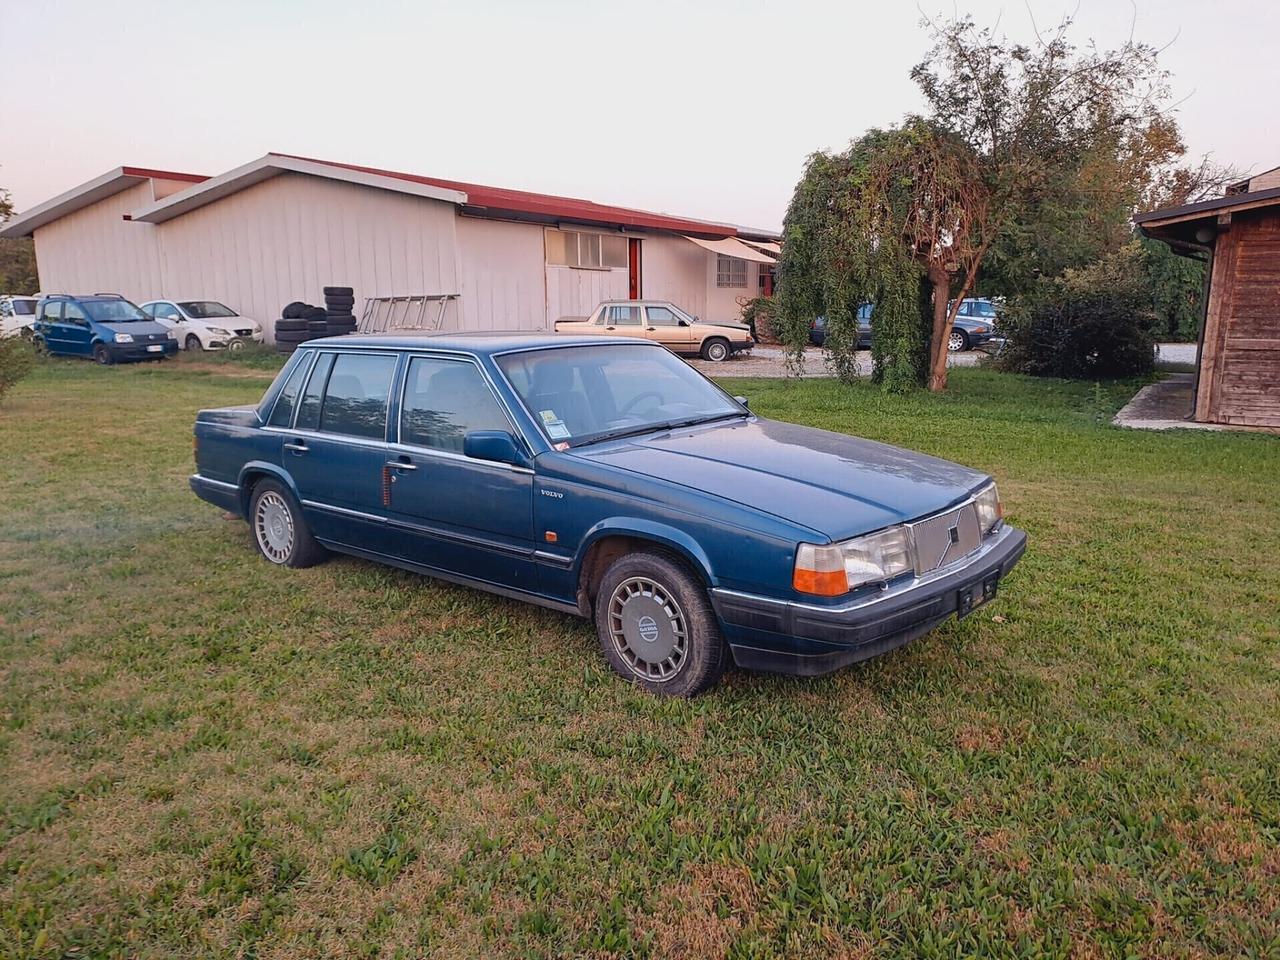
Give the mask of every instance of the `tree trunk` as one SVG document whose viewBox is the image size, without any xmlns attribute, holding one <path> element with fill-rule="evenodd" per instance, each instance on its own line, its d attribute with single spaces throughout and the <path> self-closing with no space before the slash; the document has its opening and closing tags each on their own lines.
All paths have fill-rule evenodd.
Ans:
<svg viewBox="0 0 1280 960">
<path fill-rule="evenodd" d="M 948 343 L 952 326 L 952 318 L 948 309 L 948 304 L 950 289 L 950 274 L 941 264 L 930 264 L 927 275 L 933 289 L 933 330 L 930 345 L 930 359 L 928 389 L 932 392 L 940 392 L 947 387 L 947 369 Z"/>
</svg>

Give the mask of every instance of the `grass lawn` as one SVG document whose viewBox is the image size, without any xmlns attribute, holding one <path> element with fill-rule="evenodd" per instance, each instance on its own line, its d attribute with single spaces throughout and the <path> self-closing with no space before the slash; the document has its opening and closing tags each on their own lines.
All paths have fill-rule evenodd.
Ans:
<svg viewBox="0 0 1280 960">
<path fill-rule="evenodd" d="M 256 400 L 272 374 L 254 365 L 183 360 L 158 367 L 46 362 L 0 405 L 0 956 L 546 957 L 1280 956 L 1280 439 L 1266 435 L 1126 432 L 1107 425 L 1135 385 L 1067 384 L 955 369 L 948 394 L 900 399 L 826 382 L 728 381 L 761 414 L 873 437 L 972 464 L 998 476 L 1011 520 L 1030 532 L 1030 549 L 993 606 L 881 659 L 814 681 L 732 672 L 715 692 L 690 703 L 646 697 L 606 671 L 588 623 L 347 558 L 301 572 L 273 568 L 253 554 L 246 530 L 187 492 L 195 409 Z"/>
</svg>

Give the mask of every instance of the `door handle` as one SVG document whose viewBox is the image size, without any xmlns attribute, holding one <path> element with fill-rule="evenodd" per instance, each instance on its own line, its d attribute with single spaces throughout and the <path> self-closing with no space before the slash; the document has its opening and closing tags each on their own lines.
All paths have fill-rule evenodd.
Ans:
<svg viewBox="0 0 1280 960">
<path fill-rule="evenodd" d="M 385 467 L 403 471 L 413 471 L 417 469 L 417 465 L 405 459 L 403 460 L 390 460 L 385 463 Z"/>
<path fill-rule="evenodd" d="M 287 449 L 291 450 L 296 454 L 304 453 L 309 449 L 304 441 L 298 440 L 296 441 L 286 441 L 283 446 Z"/>
<path fill-rule="evenodd" d="M 606 326 L 605 330 L 614 330 L 615 328 L 614 326 L 610 325 L 611 326 Z"/>
<path fill-rule="evenodd" d="M 655 332 L 656 328 L 652 326 L 648 327 L 646 327 L 646 331 L 649 332 Z"/>
</svg>

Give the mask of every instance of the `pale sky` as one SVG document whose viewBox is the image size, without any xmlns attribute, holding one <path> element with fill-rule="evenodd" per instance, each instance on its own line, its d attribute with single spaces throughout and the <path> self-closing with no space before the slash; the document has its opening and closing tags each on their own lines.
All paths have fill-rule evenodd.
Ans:
<svg viewBox="0 0 1280 960">
<path fill-rule="evenodd" d="M 937 1 L 822 2 L 818 0 L 726 0 L 381 2 L 377 0 L 228 0 L 144 2 L 0 0 L 0 185 L 10 188 L 19 211 L 123 164 L 215 175 L 273 150 L 768 228 L 778 227 L 806 156 L 816 149 L 838 149 L 869 127 L 890 125 L 922 104 L 907 74 L 928 46 L 920 15 L 968 11 L 1019 39 L 1031 35 L 1029 4 L 974 0 L 957 7 Z M 1189 149 L 1256 171 L 1280 164 L 1280 1 L 1079 0 L 1077 37 L 1116 46 L 1133 30 L 1137 38 L 1164 47 Z M 1073 3 L 1028 0 L 1041 28 L 1056 22 Z"/>
</svg>

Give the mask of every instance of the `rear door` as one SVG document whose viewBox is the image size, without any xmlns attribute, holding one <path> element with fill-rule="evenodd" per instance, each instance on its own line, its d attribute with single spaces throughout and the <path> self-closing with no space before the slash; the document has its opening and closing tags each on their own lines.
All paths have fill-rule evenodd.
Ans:
<svg viewBox="0 0 1280 960">
<path fill-rule="evenodd" d="M 385 426 L 399 357 L 395 353 L 323 352 L 317 357 L 299 402 L 292 427 L 281 430 L 281 464 L 295 482 L 307 519 L 317 537 L 365 550 L 381 552 L 384 547 L 384 466 L 389 457 Z"/>
<path fill-rule="evenodd" d="M 533 473 L 531 469 L 469 458 L 463 452 L 464 436 L 474 430 L 501 430 L 519 436 L 477 363 L 465 357 L 421 356 L 408 359 L 399 409 L 398 442 L 390 461 L 390 518 L 401 554 L 421 564 L 492 584 L 533 592 L 536 588 L 532 518 Z"/>
<path fill-rule="evenodd" d="M 681 318 L 667 306 L 650 305 L 643 308 L 646 314 L 645 336 L 676 352 L 686 352 L 691 349 L 694 339 L 692 327 L 681 323 Z"/>
<path fill-rule="evenodd" d="M 603 307 L 600 329 L 605 333 L 614 336 L 647 336 L 642 321 L 642 308 L 635 304 L 616 304 Z"/>
</svg>

